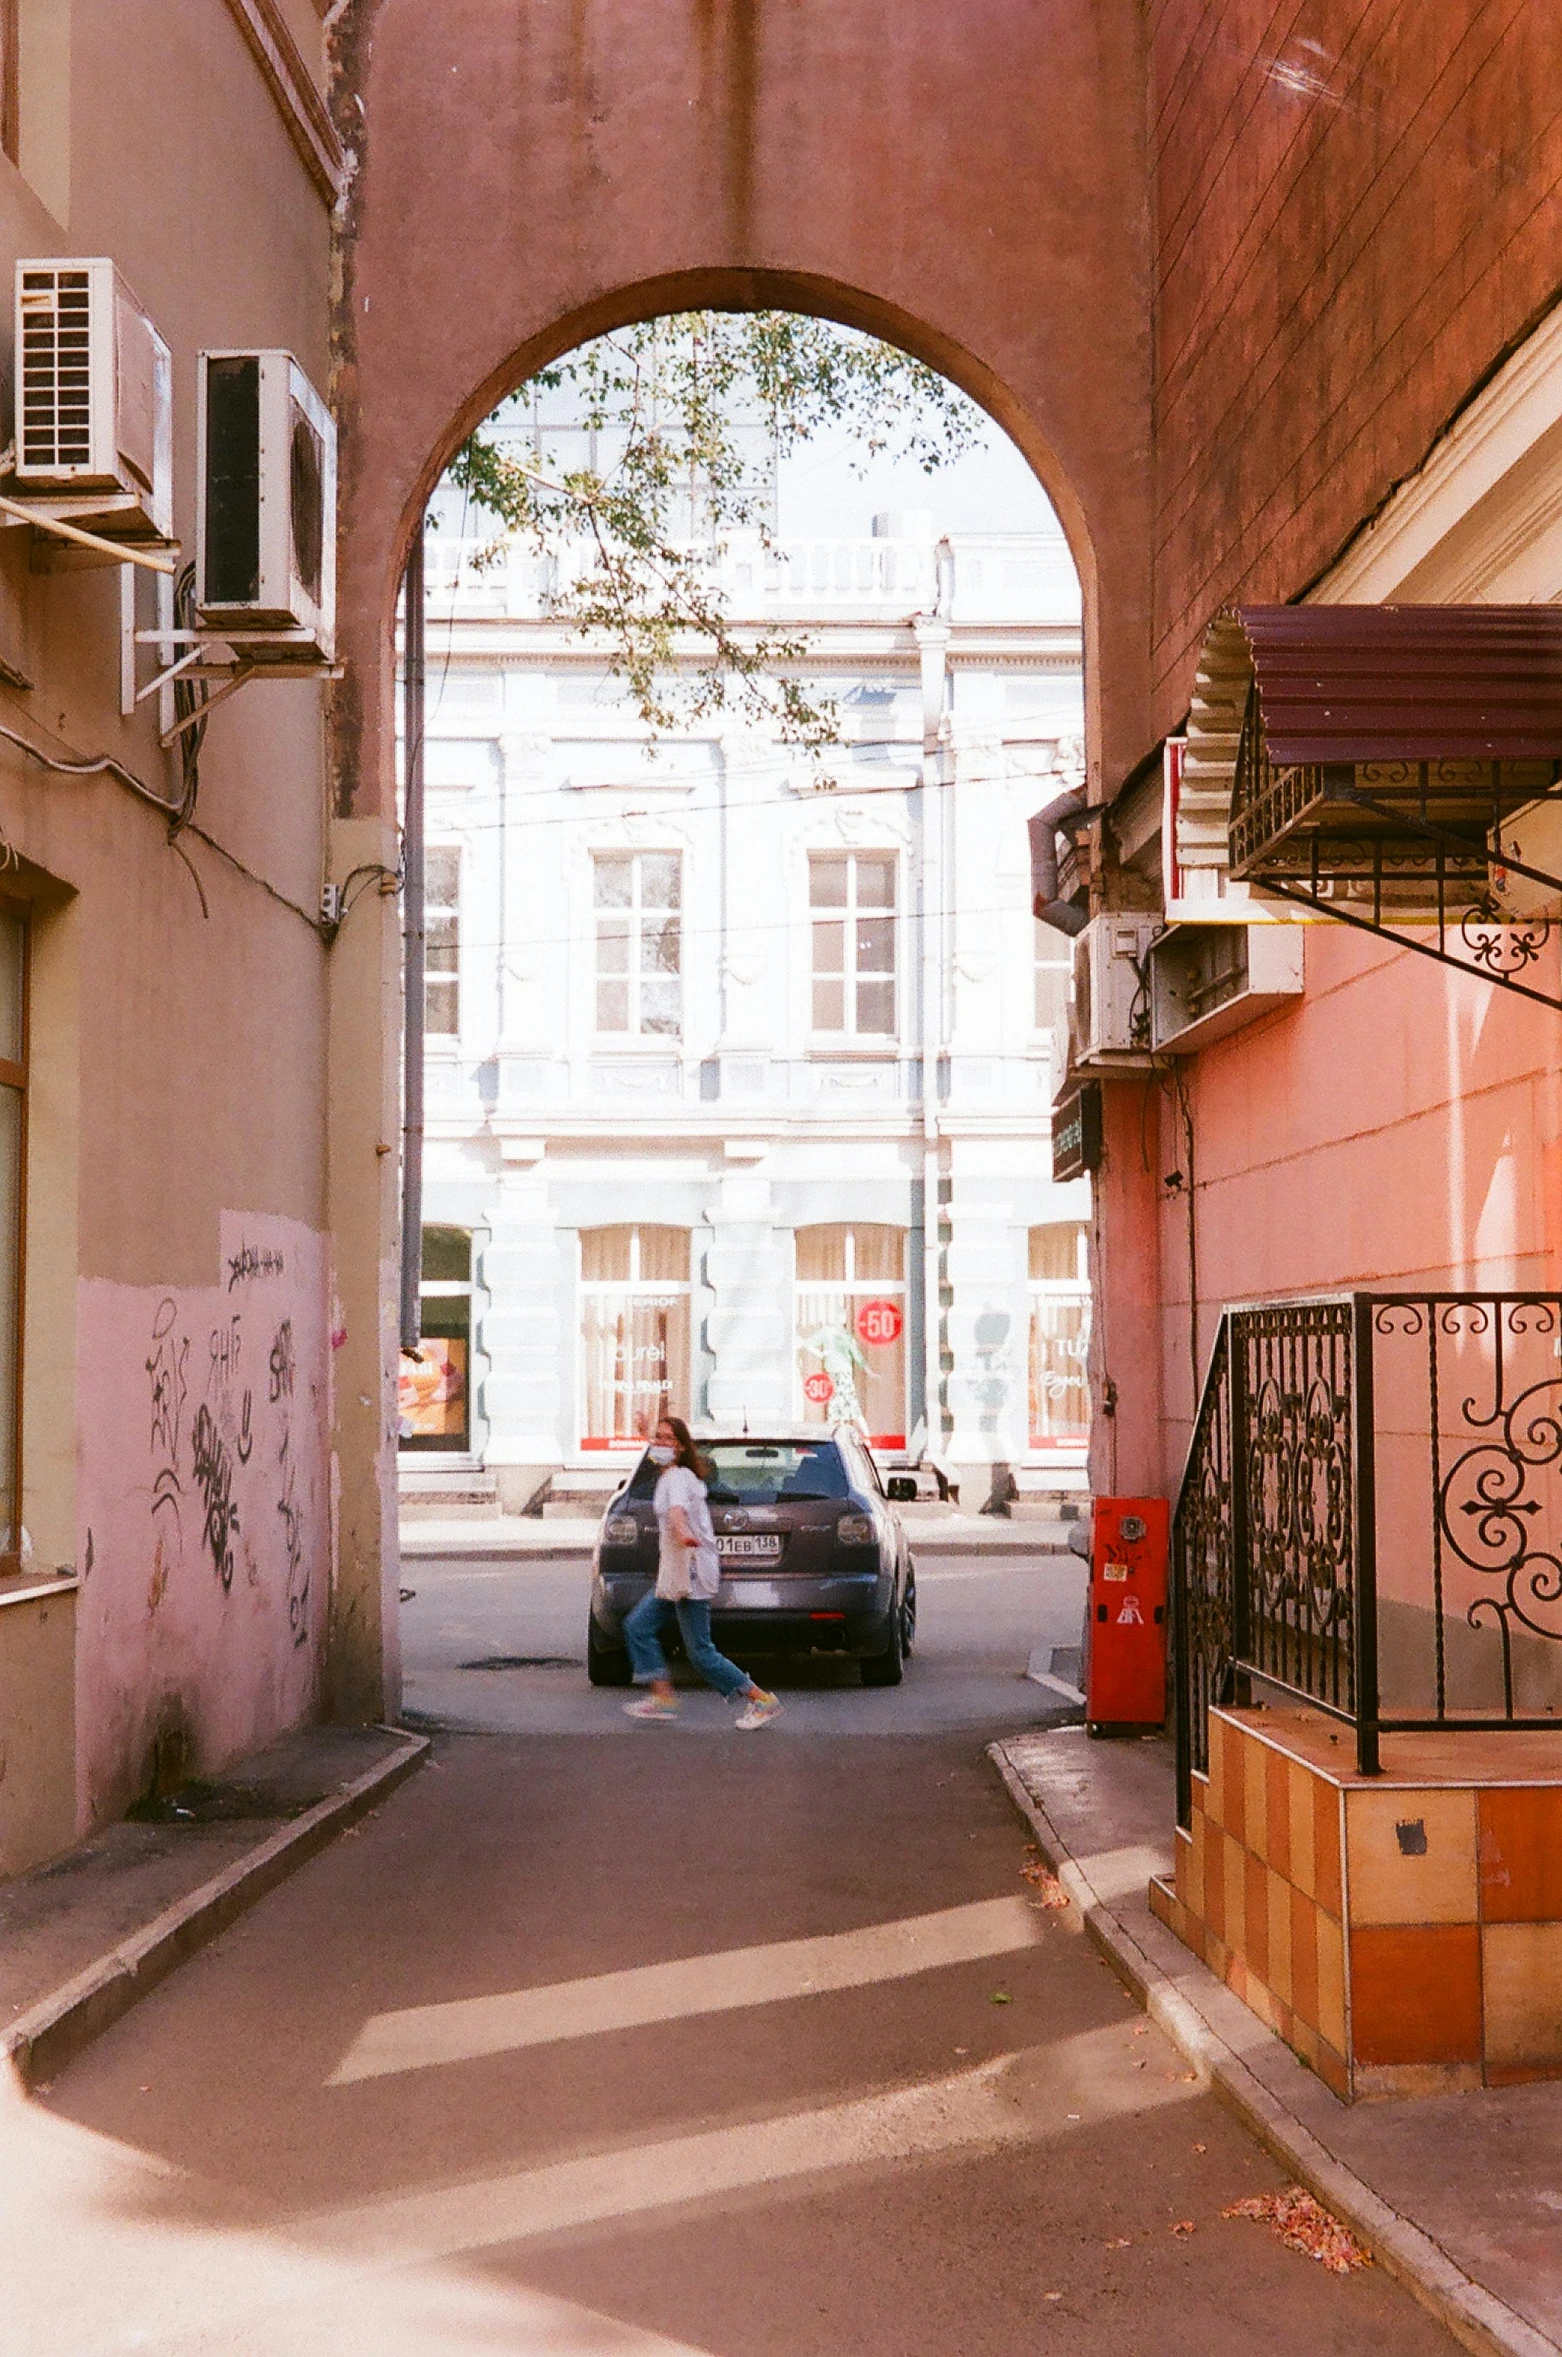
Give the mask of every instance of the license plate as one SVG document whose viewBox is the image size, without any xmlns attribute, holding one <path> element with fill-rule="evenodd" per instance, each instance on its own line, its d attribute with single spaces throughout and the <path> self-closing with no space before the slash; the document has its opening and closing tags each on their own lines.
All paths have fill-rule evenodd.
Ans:
<svg viewBox="0 0 1562 2357">
<path fill-rule="evenodd" d="M 773 1561 L 781 1556 L 783 1543 L 781 1535 L 751 1535 L 721 1536 L 717 1541 L 719 1557 L 724 1562 L 760 1559 Z"/>
</svg>

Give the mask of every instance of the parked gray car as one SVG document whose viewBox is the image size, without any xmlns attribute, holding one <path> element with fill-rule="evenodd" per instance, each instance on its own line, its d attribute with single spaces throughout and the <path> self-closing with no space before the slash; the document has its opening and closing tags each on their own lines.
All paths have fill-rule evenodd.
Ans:
<svg viewBox="0 0 1562 2357">
<path fill-rule="evenodd" d="M 856 1659 L 866 1685 L 897 1685 L 912 1649 L 916 1623 L 915 1566 L 891 1496 L 915 1495 L 915 1484 L 892 1476 L 889 1494 L 863 1439 L 851 1428 L 813 1426 L 758 1434 L 697 1436 L 697 1446 L 714 1467 L 708 1495 L 723 1568 L 720 1593 L 711 1610 L 716 1645 L 743 1665 L 756 1657 L 821 1653 Z M 631 1679 L 621 1623 L 657 1577 L 657 1536 L 652 1500 L 659 1469 L 646 1455 L 606 1508 L 595 1552 L 588 1634 L 588 1674 L 595 1685 L 624 1685 Z"/>
</svg>

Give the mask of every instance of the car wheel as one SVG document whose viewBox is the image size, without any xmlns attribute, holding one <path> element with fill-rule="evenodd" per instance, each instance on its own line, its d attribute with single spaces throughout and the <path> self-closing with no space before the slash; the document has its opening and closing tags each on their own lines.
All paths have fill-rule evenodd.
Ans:
<svg viewBox="0 0 1562 2357">
<path fill-rule="evenodd" d="M 917 1621 L 917 1601 L 914 1571 L 908 1577 L 901 1607 L 901 1647 L 903 1658 L 910 1659 L 914 1649 Z"/>
<path fill-rule="evenodd" d="M 632 1669 L 627 1651 L 603 1643 L 599 1636 L 596 1624 L 593 1618 L 588 1623 L 587 1658 L 588 1679 L 593 1686 L 624 1687 L 632 1683 Z"/>
<path fill-rule="evenodd" d="M 902 1681 L 904 1660 L 903 1605 L 892 1611 L 890 1643 L 882 1654 L 863 1658 L 860 1663 L 861 1679 L 864 1686 L 879 1687 L 898 1686 Z"/>
</svg>

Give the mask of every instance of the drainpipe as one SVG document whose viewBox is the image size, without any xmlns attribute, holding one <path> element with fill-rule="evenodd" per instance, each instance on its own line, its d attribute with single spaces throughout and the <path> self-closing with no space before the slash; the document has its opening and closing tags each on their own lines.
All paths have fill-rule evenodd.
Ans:
<svg viewBox="0 0 1562 2357">
<path fill-rule="evenodd" d="M 945 761 L 942 738 L 949 624 L 942 616 L 912 619 L 920 660 L 923 707 L 921 937 L 923 1195 L 924 1401 L 928 1455 L 942 1467 L 946 1437 L 941 1399 L 941 1310 L 939 1058 L 943 1031 L 944 840 L 947 823 Z"/>
<path fill-rule="evenodd" d="M 1028 820 L 1033 908 L 1035 918 L 1068 936 L 1077 936 L 1089 922 L 1087 913 L 1059 896 L 1057 828 L 1089 807 L 1084 792 L 1070 788 L 1057 795 Z"/>
<path fill-rule="evenodd" d="M 404 1043 L 401 1230 L 400 1337 L 402 1351 L 418 1353 L 421 1339 L 422 1188 L 423 1168 L 425 1032 L 425 871 L 424 848 L 425 608 L 424 520 L 420 516 L 403 577 L 404 808 L 403 813 Z"/>
</svg>

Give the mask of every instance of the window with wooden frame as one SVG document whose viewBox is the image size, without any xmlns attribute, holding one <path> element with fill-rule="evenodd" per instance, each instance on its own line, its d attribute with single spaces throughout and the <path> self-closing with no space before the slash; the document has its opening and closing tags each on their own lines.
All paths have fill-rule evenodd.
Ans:
<svg viewBox="0 0 1562 2357">
<path fill-rule="evenodd" d="M 21 1382 L 24 1252 L 28 1007 L 28 925 L 24 911 L 0 902 L 0 1571 L 16 1571 L 21 1557 Z"/>
</svg>

